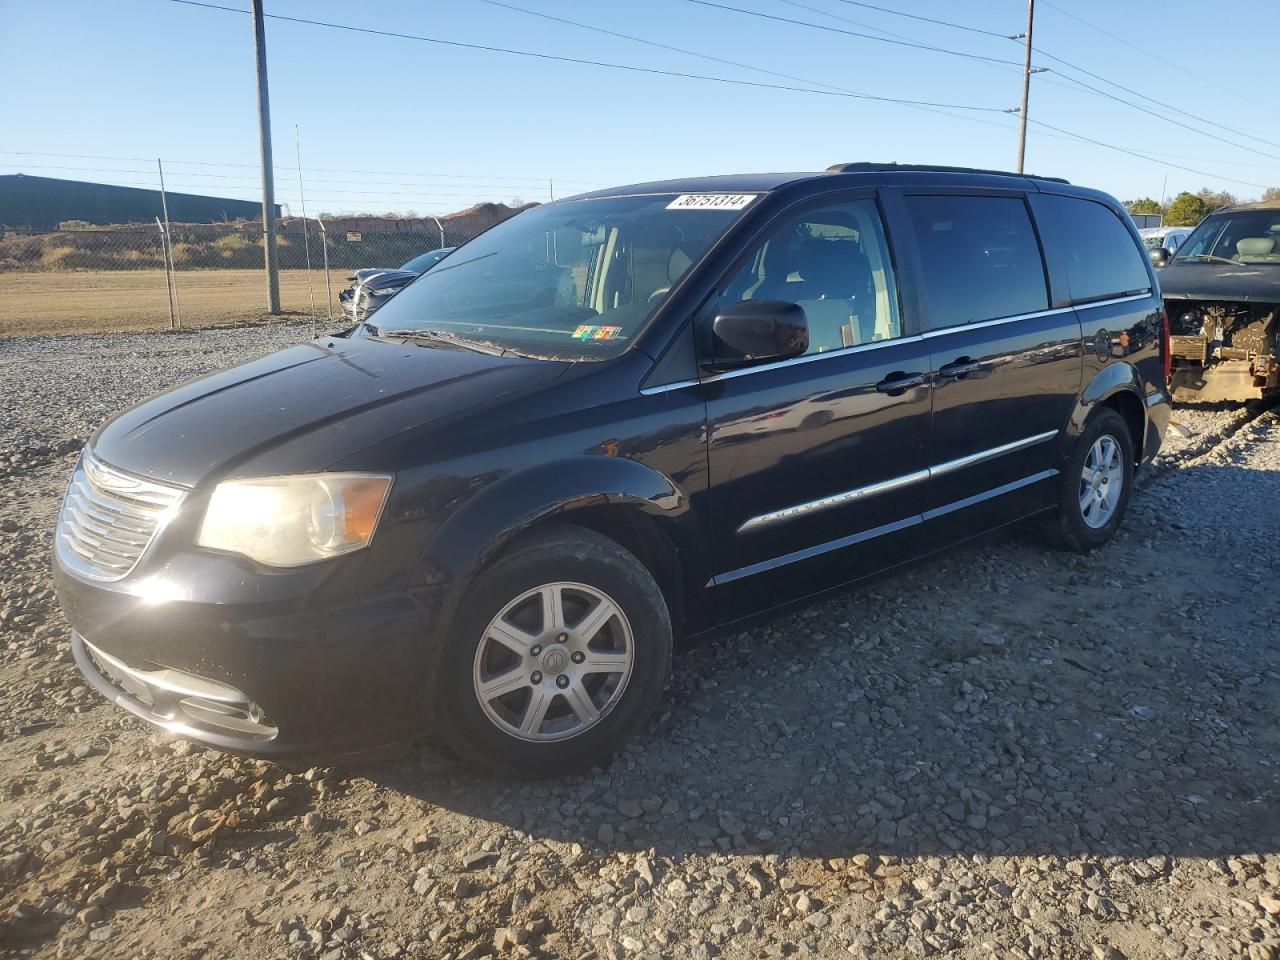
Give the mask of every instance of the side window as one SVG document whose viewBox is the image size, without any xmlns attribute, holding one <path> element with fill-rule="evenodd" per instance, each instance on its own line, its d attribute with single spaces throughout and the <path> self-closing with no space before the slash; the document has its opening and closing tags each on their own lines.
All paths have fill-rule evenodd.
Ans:
<svg viewBox="0 0 1280 960">
<path fill-rule="evenodd" d="M 874 200 L 866 199 L 813 208 L 787 218 L 760 243 L 720 295 L 718 307 L 745 300 L 779 300 L 797 303 L 804 308 L 809 328 L 809 353 L 818 353 L 901 336 L 901 326 L 896 287 L 881 218 Z"/>
<path fill-rule="evenodd" d="M 920 195 L 905 198 L 922 262 L 930 327 L 941 328 L 1041 311 L 1049 307 L 1046 280 L 1040 249 L 1023 199 L 1006 197 Z"/>
<path fill-rule="evenodd" d="M 1051 247 L 1064 259 L 1071 298 L 1075 302 L 1104 299 L 1146 292 L 1151 286 L 1144 257 L 1118 216 L 1104 205 L 1085 199 L 1043 194 L 1037 201 L 1036 209 L 1047 238 L 1052 237 Z"/>
</svg>

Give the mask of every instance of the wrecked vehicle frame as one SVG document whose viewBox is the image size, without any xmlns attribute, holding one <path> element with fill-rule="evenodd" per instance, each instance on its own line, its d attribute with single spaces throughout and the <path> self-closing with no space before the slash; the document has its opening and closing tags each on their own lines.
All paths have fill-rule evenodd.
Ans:
<svg viewBox="0 0 1280 960">
<path fill-rule="evenodd" d="M 1176 400 L 1209 402 L 1244 401 L 1280 394 L 1280 201 L 1229 207 L 1205 218 L 1161 273 L 1160 280 L 1169 319 L 1172 366 L 1170 386 Z"/>
</svg>

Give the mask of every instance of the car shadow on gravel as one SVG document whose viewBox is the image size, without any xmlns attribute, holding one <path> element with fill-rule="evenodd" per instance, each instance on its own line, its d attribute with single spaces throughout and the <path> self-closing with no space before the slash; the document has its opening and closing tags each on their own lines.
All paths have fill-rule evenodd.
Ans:
<svg viewBox="0 0 1280 960">
<path fill-rule="evenodd" d="M 604 770 L 580 778 L 531 784 L 485 780 L 425 749 L 384 760 L 358 772 L 406 796 L 546 839 L 617 851 L 651 850 L 667 856 L 722 852 L 844 858 L 863 853 L 899 855 L 1214 856 L 1280 850 L 1280 648 L 1273 642 L 1280 612 L 1273 575 L 1214 580 L 1232 546 L 1215 542 L 1223 557 L 1184 549 L 1196 531 L 1168 518 L 1159 492 L 1138 497 L 1127 535 L 1087 559 L 1048 551 L 1027 530 L 955 551 L 881 583 L 862 587 L 761 627 L 679 654 L 672 687 L 651 728 Z M 1215 484 L 1238 467 L 1199 467 Z M 1280 481 L 1249 470 L 1251 483 Z M 1245 549 L 1234 566 L 1254 567 Z"/>
</svg>

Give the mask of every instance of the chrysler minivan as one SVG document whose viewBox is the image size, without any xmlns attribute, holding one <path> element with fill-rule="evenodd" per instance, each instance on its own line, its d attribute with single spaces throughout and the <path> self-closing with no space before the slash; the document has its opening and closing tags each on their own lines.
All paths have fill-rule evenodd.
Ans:
<svg viewBox="0 0 1280 960">
<path fill-rule="evenodd" d="M 72 475 L 56 530 L 55 574 L 79 669 L 109 699 L 158 726 L 221 748 L 262 756 L 343 755 L 431 732 L 474 765 L 512 776 L 550 776 L 604 762 L 646 723 L 666 684 L 673 645 L 785 608 L 1013 522 L 1034 517 L 1059 546 L 1083 552 L 1107 543 L 1123 519 L 1137 469 L 1156 454 L 1169 418 L 1167 331 L 1157 281 L 1132 221 L 1111 197 L 1058 180 L 967 169 L 853 163 L 814 173 L 712 177 L 619 187 L 534 207 L 474 238 L 385 304 L 372 321 L 182 385 L 114 416 L 91 437 Z"/>
</svg>

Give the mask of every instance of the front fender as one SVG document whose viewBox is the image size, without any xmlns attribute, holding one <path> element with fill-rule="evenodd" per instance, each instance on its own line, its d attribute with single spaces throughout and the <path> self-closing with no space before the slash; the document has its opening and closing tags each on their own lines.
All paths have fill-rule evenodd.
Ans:
<svg viewBox="0 0 1280 960">
<path fill-rule="evenodd" d="M 511 539 L 542 520 L 571 513 L 574 509 L 609 505 L 641 512 L 657 521 L 671 539 L 686 566 L 697 566 L 688 562 L 706 554 L 688 498 L 671 478 L 637 461 L 615 456 L 576 456 L 509 473 L 481 490 L 453 512 L 437 530 L 420 558 L 415 581 L 442 585 L 449 597 L 442 612 L 446 623 L 460 598 L 461 588 Z"/>
</svg>

